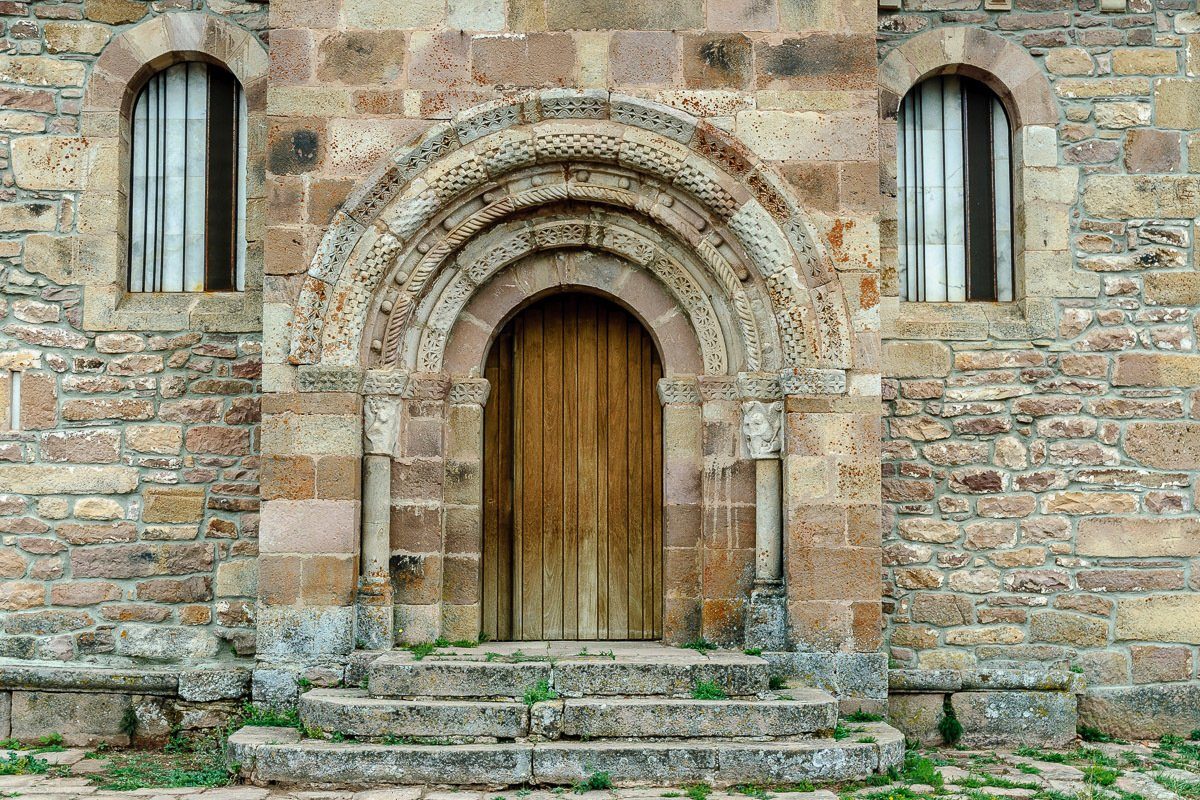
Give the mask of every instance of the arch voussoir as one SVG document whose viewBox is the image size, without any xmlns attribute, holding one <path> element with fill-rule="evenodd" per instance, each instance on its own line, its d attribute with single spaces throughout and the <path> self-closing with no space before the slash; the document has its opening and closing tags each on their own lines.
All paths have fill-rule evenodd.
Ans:
<svg viewBox="0 0 1200 800">
<path fill-rule="evenodd" d="M 686 270 L 657 274 L 677 294 L 719 294 L 732 322 L 722 333 L 726 358 L 716 358 L 716 344 L 705 352 L 705 369 L 720 371 L 736 368 L 850 368 L 850 320 L 836 275 L 777 176 L 722 131 L 682 113 L 645 101 L 606 93 L 556 90 L 481 106 L 429 131 L 423 139 L 376 170 L 375 182 L 350 198 L 331 226 L 310 267 L 293 324 L 292 362 L 380 366 L 416 365 L 417 355 L 436 351 L 421 345 L 425 325 L 443 339 L 483 277 L 463 271 L 460 255 L 497 226 L 560 206 L 580 216 L 586 239 L 562 247 L 616 247 L 587 224 L 588 209 L 608 209 L 640 218 L 689 251 L 690 268 L 705 279 L 690 286 L 675 276 L 693 274 Z M 695 303 L 688 315 L 697 326 L 704 315 Z M 534 244 L 548 229 L 526 228 Z M 650 271 L 667 259 L 640 263 Z M 445 270 L 460 270 L 443 280 Z"/>
</svg>

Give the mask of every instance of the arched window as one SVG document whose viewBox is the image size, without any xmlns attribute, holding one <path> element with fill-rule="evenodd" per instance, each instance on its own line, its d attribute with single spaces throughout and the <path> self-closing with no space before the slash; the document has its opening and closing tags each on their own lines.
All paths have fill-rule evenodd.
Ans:
<svg viewBox="0 0 1200 800">
<path fill-rule="evenodd" d="M 1013 301 L 1011 130 L 1005 109 L 994 93 L 979 81 L 954 74 L 930 78 L 913 87 L 901 103 L 898 130 L 898 261 L 901 297 L 910 301 Z"/>
<path fill-rule="evenodd" d="M 243 290 L 245 267 L 245 177 L 247 146 L 246 101 L 239 82 L 228 70 L 202 61 L 179 62 L 152 75 L 135 98 L 131 121 L 129 245 L 129 292 L 190 292 Z"/>
</svg>

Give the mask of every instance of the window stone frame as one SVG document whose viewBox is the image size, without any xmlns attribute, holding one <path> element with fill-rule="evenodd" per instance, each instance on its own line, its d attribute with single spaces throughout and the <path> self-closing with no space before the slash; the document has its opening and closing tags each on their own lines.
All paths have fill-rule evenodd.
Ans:
<svg viewBox="0 0 1200 800">
<path fill-rule="evenodd" d="M 106 46 L 94 64 L 85 89 L 81 134 L 92 155 L 79 199 L 77 243 L 71 248 L 72 276 L 84 289 L 84 327 L 90 330 L 195 330 L 233 333 L 261 330 L 263 257 L 266 206 L 265 175 L 267 52 L 252 33 L 204 11 L 166 13 L 124 31 Z M 129 196 L 130 114 L 135 96 L 148 76 L 177 62 L 204 60 L 227 68 L 241 84 L 247 102 L 248 146 L 246 173 L 246 244 L 245 287 L 243 291 L 138 293 L 128 292 L 128 244 L 127 227 Z"/>
<path fill-rule="evenodd" d="M 882 339 L 937 339 L 961 341 L 1007 340 L 1024 341 L 1055 336 L 1056 326 L 1054 302 L 1057 298 L 1098 297 L 1101 282 L 1099 276 L 1075 272 L 1070 240 L 1070 213 L 1078 198 L 1079 168 L 1060 164 L 1057 130 L 1062 112 L 1042 68 L 1027 51 L 999 35 L 961 25 L 929 31 L 897 45 L 887 53 L 880 66 L 881 206 L 881 270 L 883 277 L 881 313 Z M 1013 169 L 1014 300 L 1010 302 L 905 302 L 899 298 L 896 191 L 896 134 L 899 105 L 910 89 L 929 77 L 955 73 L 980 80 L 999 96 L 1013 125 L 1012 165 Z"/>
</svg>

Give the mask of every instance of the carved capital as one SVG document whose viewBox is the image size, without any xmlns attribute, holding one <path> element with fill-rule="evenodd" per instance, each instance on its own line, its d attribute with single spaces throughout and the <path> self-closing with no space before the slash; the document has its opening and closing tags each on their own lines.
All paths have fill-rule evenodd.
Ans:
<svg viewBox="0 0 1200 800">
<path fill-rule="evenodd" d="M 699 405 L 701 401 L 699 389 L 695 378 L 663 378 L 658 381 L 657 388 L 660 400 L 663 405 Z"/>
<path fill-rule="evenodd" d="M 421 401 L 437 401 L 446 399 L 450 386 L 450 380 L 445 375 L 415 373 L 409 376 L 403 395 L 405 399 Z"/>
<path fill-rule="evenodd" d="M 743 402 L 743 433 L 746 438 L 747 449 L 750 459 L 770 459 L 779 457 L 782 450 L 783 401 L 775 401 L 767 403 L 758 401 Z"/>
<path fill-rule="evenodd" d="M 364 404 L 363 447 L 366 455 L 388 455 L 392 452 L 397 434 L 396 428 L 399 414 L 399 401 L 387 397 L 375 395 L 367 397 Z"/>
<path fill-rule="evenodd" d="M 476 405 L 481 406 L 485 405 L 490 394 L 490 382 L 483 378 L 467 378 L 452 382 L 449 391 L 449 400 L 452 405 Z"/>
<path fill-rule="evenodd" d="M 739 395 L 736 378 L 733 376 L 721 375 L 698 376 L 699 391 L 704 402 L 719 401 L 735 401 L 739 399 Z"/>
<path fill-rule="evenodd" d="M 368 370 L 365 374 L 362 389 L 364 395 L 402 396 L 408 381 L 408 373 L 396 370 Z"/>
<path fill-rule="evenodd" d="M 789 396 L 838 395 L 846 393 L 846 372 L 840 369 L 794 368 L 783 372 L 780 377 L 783 394 Z"/>
<path fill-rule="evenodd" d="M 741 397 L 748 400 L 771 401 L 782 400 L 783 396 L 780 380 L 776 375 L 769 373 L 742 372 L 737 375 L 737 382 Z"/>
</svg>

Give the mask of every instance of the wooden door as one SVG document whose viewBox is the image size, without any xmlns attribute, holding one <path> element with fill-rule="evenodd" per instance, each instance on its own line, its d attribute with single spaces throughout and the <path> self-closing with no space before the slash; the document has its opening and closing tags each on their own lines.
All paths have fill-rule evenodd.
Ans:
<svg viewBox="0 0 1200 800">
<path fill-rule="evenodd" d="M 485 408 L 484 473 L 483 632 L 496 639 L 658 639 L 662 629 L 662 445 L 661 412 L 655 388 L 663 372 L 651 337 L 636 319 L 615 304 L 590 295 L 562 293 L 536 303 L 511 321 L 491 349 L 485 371 L 493 391 Z"/>
</svg>

